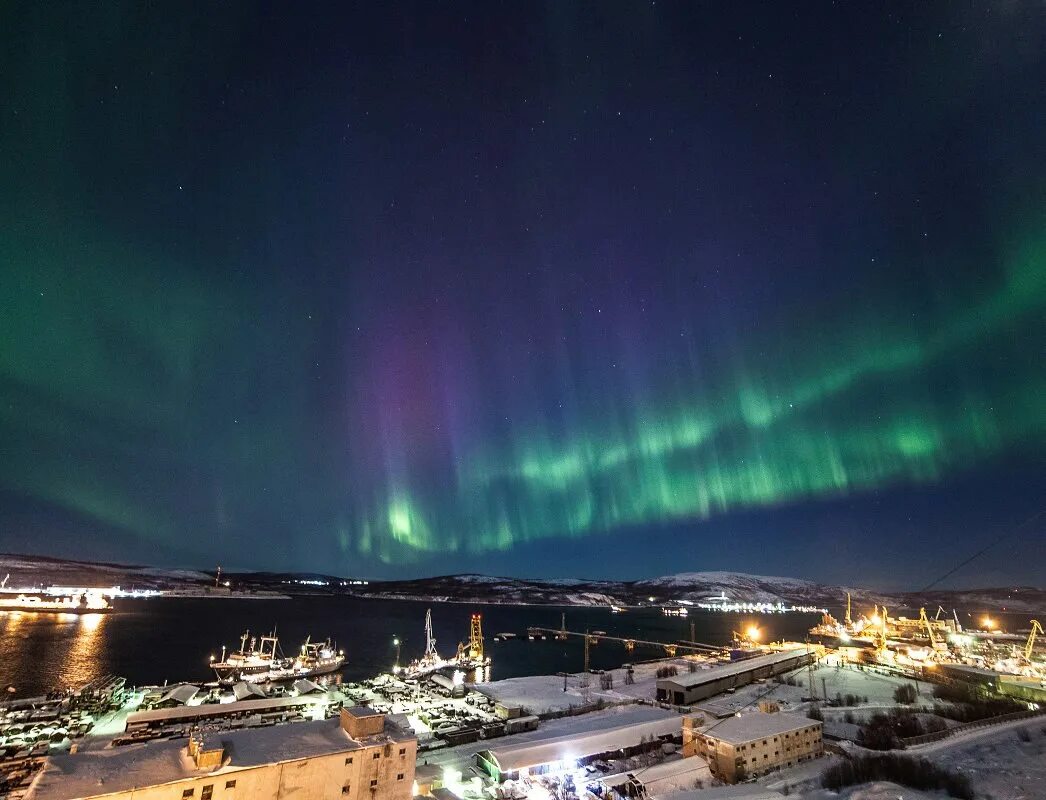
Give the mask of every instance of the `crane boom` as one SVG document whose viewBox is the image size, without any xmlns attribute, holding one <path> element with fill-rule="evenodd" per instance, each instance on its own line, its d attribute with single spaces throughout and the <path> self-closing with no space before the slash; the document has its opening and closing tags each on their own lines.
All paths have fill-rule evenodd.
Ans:
<svg viewBox="0 0 1046 800">
<path fill-rule="evenodd" d="M 1041 635 L 1045 635 L 1042 626 L 1038 620 L 1031 620 L 1031 628 L 1025 649 L 1025 660 L 1030 661 L 1034 646 L 1037 633 Z"/>
<path fill-rule="evenodd" d="M 939 649 L 939 643 L 928 618 L 925 608 L 920 608 L 920 621 L 924 626 L 929 638 L 931 645 L 933 649 Z"/>
</svg>

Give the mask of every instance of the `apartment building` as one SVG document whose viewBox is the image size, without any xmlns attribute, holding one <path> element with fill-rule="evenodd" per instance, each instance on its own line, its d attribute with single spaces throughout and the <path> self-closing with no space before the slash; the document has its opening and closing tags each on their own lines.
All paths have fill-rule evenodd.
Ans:
<svg viewBox="0 0 1046 800">
<path fill-rule="evenodd" d="M 367 707 L 342 709 L 338 718 L 240 730 L 197 733 L 187 740 L 158 741 L 52 756 L 31 787 L 26 800 L 287 800 L 411 800 L 418 742 L 408 728 Z"/>
</svg>

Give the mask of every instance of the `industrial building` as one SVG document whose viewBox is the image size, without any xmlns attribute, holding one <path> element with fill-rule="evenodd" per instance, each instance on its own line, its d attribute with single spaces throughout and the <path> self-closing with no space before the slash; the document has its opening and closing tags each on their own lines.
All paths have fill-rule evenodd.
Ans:
<svg viewBox="0 0 1046 800">
<path fill-rule="evenodd" d="M 31 787 L 26 800 L 168 800 L 179 798 L 198 800 L 277 800 L 307 798 L 318 800 L 411 800 L 418 742 L 411 732 L 369 708 L 342 709 L 340 718 L 283 726 L 192 735 L 186 747 L 185 740 L 168 740 L 52 756 Z"/>
<path fill-rule="evenodd" d="M 746 685 L 758 679 L 764 679 L 788 672 L 808 664 L 815 659 L 815 650 L 806 648 L 798 648 L 776 652 L 698 671 L 658 679 L 656 683 L 657 700 L 679 706 L 691 704 L 738 687 Z"/>
<path fill-rule="evenodd" d="M 539 731 L 523 735 L 531 738 L 501 747 L 483 750 L 476 753 L 477 766 L 497 781 L 570 768 L 601 758 L 630 755 L 652 747 L 659 747 L 661 742 L 680 736 L 680 718 L 677 714 L 654 708 L 636 708 L 610 715 L 592 714 L 577 718 L 577 724 L 572 732 L 556 736 L 541 736 Z"/>
<path fill-rule="evenodd" d="M 314 696 L 270 697 L 241 700 L 234 702 L 172 707 L 133 712 L 127 715 L 125 728 L 127 732 L 161 729 L 177 725 L 214 723 L 219 720 L 248 720 L 255 718 L 261 722 L 285 721 L 292 718 L 313 715 L 322 712 L 325 706 L 321 699 Z"/>
<path fill-rule="evenodd" d="M 989 692 L 1010 696 L 1017 699 L 1041 703 L 1046 701 L 1046 682 L 1039 678 L 1031 678 L 1019 675 L 1003 673 L 993 670 L 957 663 L 942 662 L 935 665 L 934 669 L 943 676 L 966 683 Z"/>
<path fill-rule="evenodd" d="M 684 720 L 683 733 L 684 755 L 698 755 L 705 758 L 713 775 L 726 783 L 734 783 L 819 757 L 823 754 L 822 722 L 791 714 L 754 712 L 728 718 L 704 727 L 704 717 L 700 715 Z"/>
</svg>

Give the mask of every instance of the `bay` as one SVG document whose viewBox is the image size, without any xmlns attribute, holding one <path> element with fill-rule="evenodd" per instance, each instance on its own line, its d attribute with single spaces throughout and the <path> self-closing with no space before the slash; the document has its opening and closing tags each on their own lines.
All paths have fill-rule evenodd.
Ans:
<svg viewBox="0 0 1046 800">
<path fill-rule="evenodd" d="M 583 639 L 528 641 L 525 633 L 529 626 L 559 628 L 564 612 L 568 631 L 606 631 L 609 635 L 668 643 L 690 638 L 692 623 L 697 642 L 727 645 L 733 632 L 757 623 L 765 641 L 782 639 L 803 640 L 808 629 L 820 619 L 817 614 L 754 615 L 692 611 L 688 618 L 666 617 L 656 608 L 630 609 L 617 615 L 605 607 L 565 607 L 443 603 L 364 599 L 342 596 L 303 596 L 288 600 L 163 598 L 120 601 L 116 611 L 105 615 L 58 615 L 17 612 L 0 612 L 0 687 L 15 687 L 8 697 L 36 696 L 57 688 L 74 687 L 106 674 L 124 675 L 132 685 L 214 681 L 208 665 L 210 656 L 220 657 L 222 645 L 235 650 L 245 629 L 258 636 L 275 629 L 285 653 L 294 653 L 308 635 L 315 640 L 331 638 L 346 652 L 343 679 L 357 681 L 390 669 L 396 659 L 395 636 L 401 641 L 401 664 L 418 657 L 424 649 L 424 614 L 431 607 L 438 652 L 452 656 L 459 642 L 468 640 L 470 614 L 482 614 L 487 653 L 492 657 L 492 679 L 582 670 L 584 661 Z M 590 667 L 607 668 L 665 656 L 664 649 L 640 645 L 630 654 L 621 643 L 603 642 L 590 648 Z M 497 632 L 517 633 L 520 639 L 492 641 Z"/>
</svg>

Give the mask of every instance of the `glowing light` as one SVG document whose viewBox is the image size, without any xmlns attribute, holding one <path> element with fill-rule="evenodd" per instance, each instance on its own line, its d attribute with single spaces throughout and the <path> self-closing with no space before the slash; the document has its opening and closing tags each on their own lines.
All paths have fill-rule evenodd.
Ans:
<svg viewBox="0 0 1046 800">
<path fill-rule="evenodd" d="M 761 636 L 761 632 L 758 626 L 754 625 L 750 625 L 746 630 L 746 635 L 748 639 L 754 642 L 759 641 Z"/>
<path fill-rule="evenodd" d="M 985 630 L 991 630 L 996 627 L 996 623 L 993 619 L 986 615 L 982 620 L 982 625 Z"/>
</svg>

